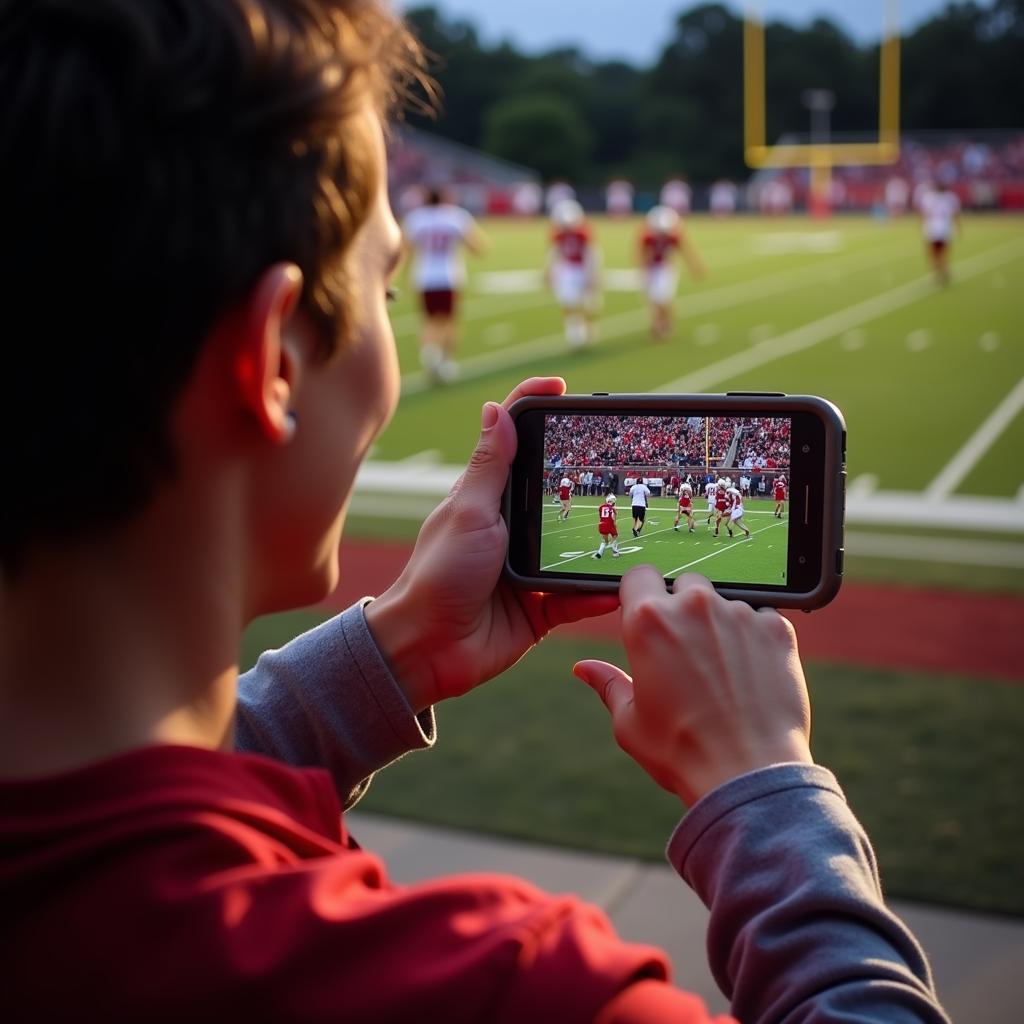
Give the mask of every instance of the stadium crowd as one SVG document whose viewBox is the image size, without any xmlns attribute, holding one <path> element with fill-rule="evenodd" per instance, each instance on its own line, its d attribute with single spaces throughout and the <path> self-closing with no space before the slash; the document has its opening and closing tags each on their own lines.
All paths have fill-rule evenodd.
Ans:
<svg viewBox="0 0 1024 1024">
<path fill-rule="evenodd" d="M 788 465 L 790 448 L 791 421 L 787 419 L 753 418 L 744 422 L 736 458 L 737 464 L 746 469 L 757 467 L 765 467 L 771 469 L 781 465 Z"/>
<path fill-rule="evenodd" d="M 701 417 L 671 419 L 661 416 L 638 416 L 595 415 L 591 416 L 549 416 L 545 430 L 545 464 L 550 467 L 568 466 L 579 467 L 595 466 L 704 465 L 708 452 L 713 461 L 721 461 L 727 454 L 741 422 L 739 418 L 722 417 L 710 419 L 709 446 L 705 442 L 705 420 Z"/>
</svg>

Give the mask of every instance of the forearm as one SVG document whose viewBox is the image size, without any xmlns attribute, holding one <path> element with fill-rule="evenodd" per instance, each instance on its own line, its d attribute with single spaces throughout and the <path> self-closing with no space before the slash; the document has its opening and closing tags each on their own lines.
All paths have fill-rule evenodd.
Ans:
<svg viewBox="0 0 1024 1024">
<path fill-rule="evenodd" d="M 814 765 L 778 765 L 734 779 L 699 802 L 680 826 L 669 845 L 669 859 L 711 910 L 708 939 L 709 959 L 718 984 L 730 1000 L 735 1017 L 750 1024 L 761 1021 L 947 1022 L 936 997 L 925 957 L 908 929 L 883 904 L 872 847 L 829 772 Z"/>
<path fill-rule="evenodd" d="M 238 750 L 268 755 L 293 765 L 322 767 L 329 771 L 346 808 L 361 796 L 373 773 L 411 750 L 431 746 L 436 732 L 431 709 L 415 715 L 389 671 L 366 625 L 362 605 L 355 606 L 299 637 L 282 648 L 262 655 L 254 669 L 239 678 L 236 742 Z"/>
</svg>

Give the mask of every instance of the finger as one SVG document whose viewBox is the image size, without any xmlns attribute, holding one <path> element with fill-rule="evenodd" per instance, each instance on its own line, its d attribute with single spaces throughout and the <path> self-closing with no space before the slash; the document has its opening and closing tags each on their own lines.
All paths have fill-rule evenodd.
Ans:
<svg viewBox="0 0 1024 1024">
<path fill-rule="evenodd" d="M 560 377 L 532 377 L 519 384 L 507 397 L 502 404 L 507 409 L 522 397 L 531 396 L 544 396 L 551 395 L 558 396 L 564 394 L 566 390 L 566 381 Z"/>
<path fill-rule="evenodd" d="M 550 628 L 563 624 L 611 613 L 619 608 L 619 598 L 617 594 L 568 595 L 551 595 L 544 596 L 544 605 L 545 617 Z"/>
<path fill-rule="evenodd" d="M 678 594 L 697 589 L 701 589 L 713 591 L 714 587 L 707 577 L 698 573 L 685 573 L 676 578 L 673 585 L 673 593 Z"/>
<path fill-rule="evenodd" d="M 658 570 L 652 566 L 644 564 L 631 568 L 623 577 L 620 585 L 619 594 L 620 600 L 623 606 L 628 606 L 645 597 L 662 596 L 667 596 L 664 578 Z"/>
<path fill-rule="evenodd" d="M 625 711 L 632 701 L 633 693 L 633 683 L 631 677 L 616 666 L 599 660 L 583 660 L 573 666 L 573 674 L 596 692 L 614 719 Z"/>
<path fill-rule="evenodd" d="M 487 402 L 483 407 L 481 432 L 478 442 L 465 471 L 456 483 L 451 492 L 464 500 L 484 508 L 496 507 L 504 490 L 510 465 L 516 453 L 517 441 L 514 424 L 507 411 L 495 402 Z"/>
</svg>

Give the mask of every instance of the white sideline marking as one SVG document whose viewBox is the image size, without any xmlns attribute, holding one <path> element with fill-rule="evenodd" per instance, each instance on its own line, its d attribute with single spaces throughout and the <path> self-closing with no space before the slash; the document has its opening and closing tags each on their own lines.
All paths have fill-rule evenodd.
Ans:
<svg viewBox="0 0 1024 1024">
<path fill-rule="evenodd" d="M 780 271 L 751 281 L 739 282 L 701 293 L 681 296 L 676 300 L 677 319 L 684 320 L 724 308 L 732 308 L 794 289 L 825 276 L 819 262 L 810 268 L 803 266 Z M 464 382 L 501 370 L 523 365 L 548 357 L 569 355 L 563 331 L 559 331 L 521 343 L 502 351 L 483 354 L 459 362 L 460 380 Z M 645 308 L 639 308 L 602 318 L 598 324 L 603 340 L 622 336 L 647 326 L 649 314 Z M 847 273 L 877 263 L 880 245 L 867 250 L 836 257 L 834 261 L 843 263 Z M 402 376 L 400 393 L 407 395 L 428 391 L 434 386 L 420 370 Z M 542 295 L 533 305 L 554 302 L 549 295 Z M 508 308 L 508 313 L 523 308 L 522 303 Z"/>
<path fill-rule="evenodd" d="M 751 250 L 759 255 L 777 255 L 799 253 L 831 253 L 839 251 L 843 248 L 843 235 L 837 231 L 818 231 L 816 232 L 780 232 L 755 235 L 751 241 Z"/>
<path fill-rule="evenodd" d="M 784 357 L 810 348 L 851 328 L 876 319 L 934 292 L 934 280 L 929 274 L 773 338 L 654 388 L 661 393 L 698 392 Z M 1024 247 L 1024 240 L 1017 239 L 972 257 L 957 266 L 958 280 L 968 279 L 1014 258 Z"/>
<path fill-rule="evenodd" d="M 974 433 L 946 466 L 925 490 L 924 494 L 926 501 L 949 496 L 1024 407 L 1024 379 L 1023 377 Z"/>
<path fill-rule="evenodd" d="M 853 328 L 843 334 L 840 340 L 840 344 L 843 349 L 847 351 L 853 351 L 861 349 L 864 345 L 865 341 L 865 332 L 859 328 Z"/>
<path fill-rule="evenodd" d="M 852 481 L 847 493 L 847 522 L 851 524 L 900 525 L 968 530 L 976 533 L 999 532 L 1024 534 L 1024 486 L 1015 498 L 950 494 L 939 501 L 927 501 L 923 492 L 876 491 L 877 479 L 870 474 L 863 474 Z M 367 461 L 360 468 L 356 482 L 356 495 L 379 502 L 386 496 L 399 496 L 402 502 L 418 497 L 430 497 L 435 502 L 446 495 L 464 470 L 464 466 L 417 464 L 401 465 L 402 473 L 395 473 L 395 462 Z M 415 518 L 420 512 L 412 505 L 409 517 Z M 577 505 L 577 509 L 598 507 Z"/>
<path fill-rule="evenodd" d="M 855 532 L 848 532 L 845 537 L 846 552 L 855 556 L 979 566 L 988 566 L 1024 569 L 1024 544 L 983 540 L 936 538 Z"/>
<path fill-rule="evenodd" d="M 543 271 L 534 268 L 522 270 L 484 271 L 477 272 L 474 276 L 475 289 L 482 294 L 517 294 L 535 292 L 543 287 Z"/>
<path fill-rule="evenodd" d="M 758 324 L 750 329 L 749 336 L 751 343 L 756 344 L 763 342 L 771 338 L 774 334 L 774 328 L 769 324 Z"/>
<path fill-rule="evenodd" d="M 863 499 L 869 496 L 877 490 L 879 481 L 878 476 L 868 473 L 857 475 L 848 485 L 846 491 L 847 501 Z"/>
<path fill-rule="evenodd" d="M 878 491 L 866 498 L 848 495 L 846 505 L 846 524 L 900 525 L 927 528 L 959 529 L 979 533 L 990 532 L 1024 534 L 1024 502 L 1014 498 L 1000 498 L 979 496 L 949 495 L 937 501 L 928 501 L 921 492 L 896 492 Z"/>
</svg>

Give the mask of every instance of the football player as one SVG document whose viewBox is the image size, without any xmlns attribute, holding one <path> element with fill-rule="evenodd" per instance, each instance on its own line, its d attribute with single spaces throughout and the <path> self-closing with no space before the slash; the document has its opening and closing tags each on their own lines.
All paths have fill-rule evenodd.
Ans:
<svg viewBox="0 0 1024 1024">
<path fill-rule="evenodd" d="M 680 488 L 678 502 L 678 508 L 673 527 L 678 532 L 680 519 L 685 515 L 688 525 L 688 533 L 694 533 L 694 522 L 692 502 L 692 489 L 689 484 L 683 483 Z"/>
<path fill-rule="evenodd" d="M 742 492 L 738 489 L 729 485 L 725 491 L 730 500 L 729 513 L 729 519 L 727 523 L 727 530 L 730 537 L 734 537 L 733 526 L 737 527 L 743 531 L 747 539 L 751 538 L 751 532 L 746 526 L 743 521 L 744 509 Z"/>
<path fill-rule="evenodd" d="M 559 514 L 559 520 L 567 520 L 571 507 L 571 498 L 574 486 L 573 482 L 568 475 L 562 477 L 559 487 L 559 498 L 561 506 Z"/>
<path fill-rule="evenodd" d="M 591 556 L 595 559 L 600 559 L 607 547 L 611 547 L 613 557 L 619 557 L 618 534 L 616 523 L 616 495 L 609 493 L 598 510 L 598 530 L 601 540 L 598 551 Z"/>
<path fill-rule="evenodd" d="M 645 289 L 651 312 L 651 335 L 656 339 L 664 339 L 671 331 L 673 305 L 678 279 L 673 257 L 677 252 L 681 255 L 692 277 L 698 279 L 703 276 L 704 269 L 699 257 L 683 229 L 678 213 L 668 206 L 660 205 L 652 208 L 647 214 L 646 225 L 640 237 L 640 260 L 643 273 Z"/>
<path fill-rule="evenodd" d="M 563 312 L 566 339 L 571 349 L 582 348 L 594 340 L 592 316 L 596 303 L 598 259 L 582 206 L 576 200 L 566 199 L 557 203 L 552 210 L 552 242 L 546 278 Z"/>
<path fill-rule="evenodd" d="M 774 514 L 776 518 L 783 518 L 785 507 L 787 482 L 784 475 L 780 475 L 774 482 L 773 488 L 774 492 L 774 499 L 776 503 Z"/>
</svg>

